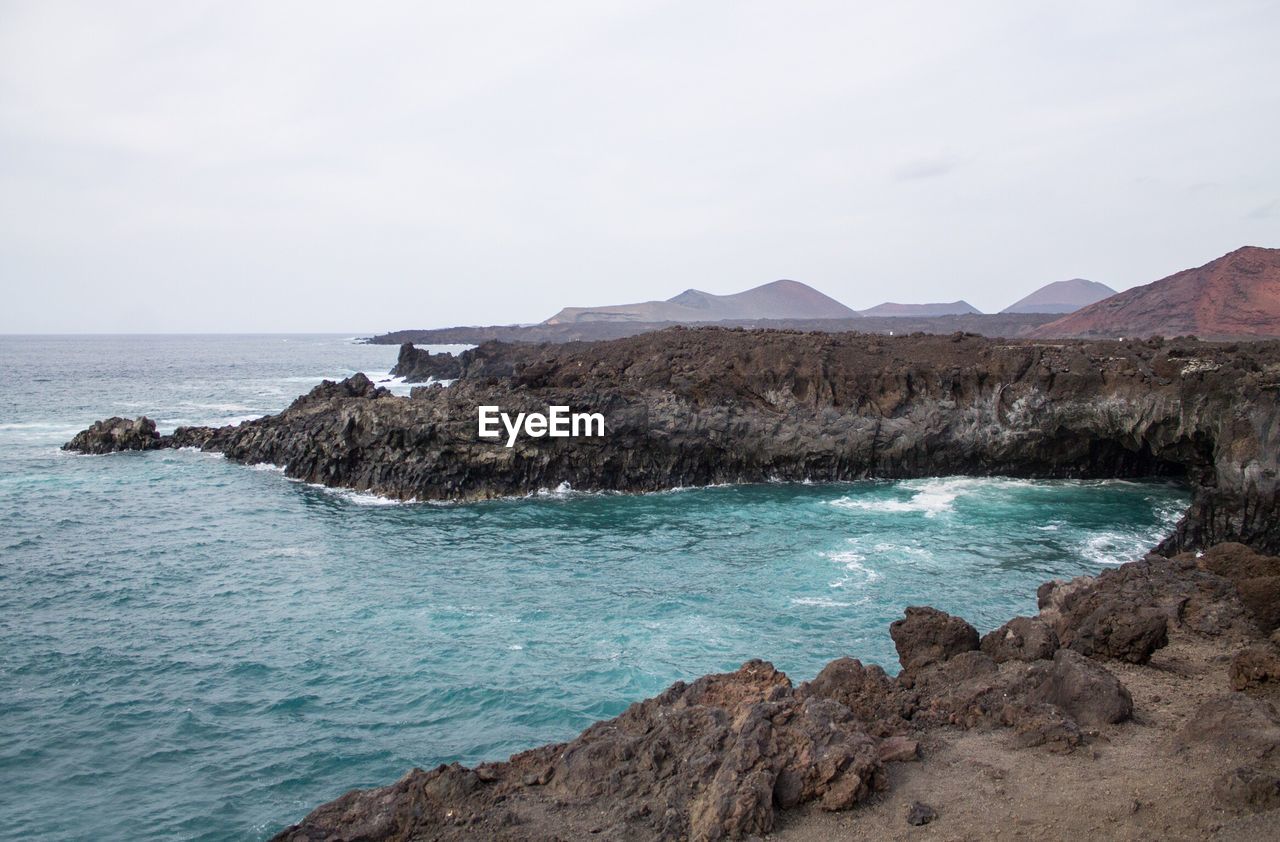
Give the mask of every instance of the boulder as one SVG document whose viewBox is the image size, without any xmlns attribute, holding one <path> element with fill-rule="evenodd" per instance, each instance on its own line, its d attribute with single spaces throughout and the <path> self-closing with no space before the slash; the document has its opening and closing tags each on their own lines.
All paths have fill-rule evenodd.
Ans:
<svg viewBox="0 0 1280 842">
<path fill-rule="evenodd" d="M 1272 640 L 1248 646 L 1236 653 L 1231 662 L 1229 669 L 1229 680 L 1233 690 L 1242 691 L 1270 684 L 1280 683 L 1280 647 Z"/>
<path fill-rule="evenodd" d="M 1027 696 L 1029 701 L 1050 704 L 1062 710 L 1079 724 L 1085 726 L 1096 726 L 1121 722 L 1133 716 L 1132 696 L 1119 680 L 1101 665 L 1071 649 L 1058 649 L 1050 664 L 1036 665 L 1036 674 L 1032 679 L 1034 686 Z"/>
<path fill-rule="evenodd" d="M 1059 646 L 1057 634 L 1047 623 L 1038 618 L 1017 617 L 982 637 L 980 644 L 981 650 L 999 664 L 1008 661 L 1033 661 L 1051 658 Z"/>
<path fill-rule="evenodd" d="M 1275 756 L 1280 747 L 1280 715 L 1270 702 L 1237 692 L 1232 692 L 1211 699 L 1201 704 L 1179 733 L 1176 742 L 1180 749 L 1205 748 L 1217 754 L 1235 758 L 1256 760 Z"/>
<path fill-rule="evenodd" d="M 1226 806 L 1258 812 L 1274 809 L 1280 806 L 1280 774 L 1273 770 L 1249 765 L 1236 768 L 1220 776 L 1213 784 L 1214 795 Z"/>
<path fill-rule="evenodd" d="M 117 416 L 95 422 L 88 428 L 78 433 L 62 447 L 63 450 L 88 454 L 103 454 L 121 451 L 155 449 L 161 447 L 161 440 L 154 421 L 144 416 L 132 420 Z"/>
<path fill-rule="evenodd" d="M 893 640 L 904 670 L 911 671 L 948 659 L 962 652 L 976 650 L 979 645 L 979 637 L 975 629 L 963 619 L 933 608 L 913 606 L 905 609 L 905 617 L 892 623 L 890 627 L 890 635 Z"/>
</svg>

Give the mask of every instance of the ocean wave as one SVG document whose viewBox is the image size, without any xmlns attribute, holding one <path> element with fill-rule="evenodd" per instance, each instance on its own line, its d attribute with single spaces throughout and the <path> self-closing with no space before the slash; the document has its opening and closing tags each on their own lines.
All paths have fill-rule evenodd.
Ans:
<svg viewBox="0 0 1280 842">
<path fill-rule="evenodd" d="M 828 584 L 832 588 L 862 587 L 881 580 L 884 575 L 865 564 L 867 560 L 865 555 L 854 550 L 828 552 L 821 554 L 827 559 L 843 568 L 848 574 Z"/>
<path fill-rule="evenodd" d="M 829 608 L 842 608 L 851 607 L 854 603 L 834 600 L 828 598 L 818 597 L 799 597 L 789 600 L 792 605 Z"/>
</svg>

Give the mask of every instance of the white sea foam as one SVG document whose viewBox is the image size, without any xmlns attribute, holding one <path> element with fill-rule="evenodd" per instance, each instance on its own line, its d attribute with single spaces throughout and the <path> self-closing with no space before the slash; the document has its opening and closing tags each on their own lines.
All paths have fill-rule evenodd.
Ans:
<svg viewBox="0 0 1280 842">
<path fill-rule="evenodd" d="M 881 573 L 866 565 L 866 556 L 858 552 L 851 551 L 834 551 L 821 554 L 828 559 L 848 572 L 828 585 L 832 588 L 859 588 L 878 581 L 883 578 Z"/>
<path fill-rule="evenodd" d="M 833 600 L 828 598 L 818 597 L 801 597 L 799 598 L 793 598 L 789 601 L 794 605 L 829 608 L 840 608 L 851 607 L 854 603 Z"/>
</svg>

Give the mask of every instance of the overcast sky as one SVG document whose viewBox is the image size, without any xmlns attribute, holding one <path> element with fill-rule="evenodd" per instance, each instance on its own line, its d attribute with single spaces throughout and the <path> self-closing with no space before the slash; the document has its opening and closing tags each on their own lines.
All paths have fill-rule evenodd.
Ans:
<svg viewBox="0 0 1280 842">
<path fill-rule="evenodd" d="M 647 2 L 83 2 L 0 2 L 0 332 L 235 331 L 353 331 L 543 320 L 562 307 L 666 298 L 690 287 L 726 294 L 783 277 L 805 281 L 851 306 L 963 299 L 995 312 L 1045 282 L 1079 276 L 1125 289 L 1207 261 L 1244 244 L 1280 247 L 1280 2 L 869 3 Z"/>
</svg>

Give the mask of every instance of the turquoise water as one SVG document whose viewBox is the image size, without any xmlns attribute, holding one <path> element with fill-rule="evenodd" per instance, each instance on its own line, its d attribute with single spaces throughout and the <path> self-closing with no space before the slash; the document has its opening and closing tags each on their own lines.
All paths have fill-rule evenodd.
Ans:
<svg viewBox="0 0 1280 842">
<path fill-rule="evenodd" d="M 388 371 L 397 349 L 353 344 L 345 337 L 253 337 L 0 337 L 0 622 L 0 837 L 56 839 L 260 839 L 351 787 L 389 783 L 411 766 L 498 758 L 545 741 L 563 739 L 672 683 L 764 656 L 798 680 L 812 677 L 829 659 L 846 654 L 898 668 L 886 625 L 908 604 L 931 604 L 963 615 L 984 631 L 1034 607 L 1034 587 L 1046 578 L 1090 572 L 1139 554 L 1165 533 L 1189 500 L 1184 489 L 1169 484 L 947 478 L 904 482 L 726 487 L 637 496 L 553 494 L 464 506 L 403 505 L 312 487 L 192 451 L 72 457 L 56 447 L 99 416 L 149 414 L 162 425 L 221 422 L 277 410 L 321 378 Z"/>
</svg>

